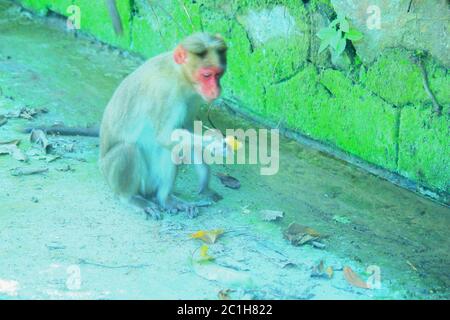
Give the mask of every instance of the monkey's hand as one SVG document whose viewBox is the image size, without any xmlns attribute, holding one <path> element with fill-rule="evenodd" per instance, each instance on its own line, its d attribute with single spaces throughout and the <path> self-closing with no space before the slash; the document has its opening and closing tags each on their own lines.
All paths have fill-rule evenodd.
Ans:
<svg viewBox="0 0 450 320">
<path fill-rule="evenodd" d="M 207 144 L 205 149 L 211 154 L 212 157 L 217 156 L 226 157 L 230 155 L 233 155 L 234 151 L 232 146 L 228 143 L 227 138 L 220 138 L 222 139 L 217 139 L 212 141 Z"/>
</svg>

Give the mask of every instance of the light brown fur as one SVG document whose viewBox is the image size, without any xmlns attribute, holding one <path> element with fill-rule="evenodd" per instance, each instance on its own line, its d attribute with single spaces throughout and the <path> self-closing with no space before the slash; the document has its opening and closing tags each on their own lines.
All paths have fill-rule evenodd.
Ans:
<svg viewBox="0 0 450 320">
<path fill-rule="evenodd" d="M 187 63 L 177 64 L 174 60 L 175 51 L 162 54 L 149 60 L 126 78 L 119 86 L 105 109 L 100 129 L 100 167 L 112 190 L 121 197 L 146 208 L 150 207 L 154 209 L 150 201 L 167 210 L 178 210 L 196 213 L 195 205 L 187 203 L 173 197 L 172 193 L 178 167 L 171 161 L 171 150 L 175 143 L 170 140 L 173 130 L 182 128 L 191 129 L 193 120 L 198 109 L 205 100 L 197 89 L 198 84 L 193 75 L 201 66 L 218 66 L 225 71 L 226 65 L 225 53 L 226 48 L 222 38 L 204 33 L 200 33 L 191 36 L 181 43 L 179 48 L 187 52 Z M 196 165 L 200 183 L 200 191 L 206 194 L 213 195 L 209 188 L 209 169 L 206 164 Z"/>
</svg>

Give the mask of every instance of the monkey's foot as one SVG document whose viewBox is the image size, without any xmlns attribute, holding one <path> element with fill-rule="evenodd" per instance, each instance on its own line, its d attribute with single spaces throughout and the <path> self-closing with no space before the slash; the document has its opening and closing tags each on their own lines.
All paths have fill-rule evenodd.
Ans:
<svg viewBox="0 0 450 320">
<path fill-rule="evenodd" d="M 163 217 L 163 213 L 159 206 L 155 203 L 144 198 L 142 196 L 136 195 L 137 196 L 133 196 L 130 200 L 130 203 L 136 206 L 144 211 L 147 219 L 150 218 L 154 220 L 161 220 Z"/>
<path fill-rule="evenodd" d="M 144 208 L 144 212 L 146 213 L 148 219 L 149 218 L 150 218 L 154 220 L 162 220 L 163 218 L 163 214 L 161 210 L 156 206 L 149 206 Z"/>
<path fill-rule="evenodd" d="M 182 200 L 174 196 L 172 196 L 169 202 L 164 206 L 167 211 L 172 214 L 176 214 L 177 213 L 182 212 L 186 213 L 189 218 L 194 218 L 198 216 L 199 212 L 199 207 L 202 207 L 210 205 L 210 203 L 202 202 L 193 203 Z"/>
<path fill-rule="evenodd" d="M 189 205 L 185 206 L 183 211 L 187 214 L 188 217 L 192 219 L 193 218 L 197 217 L 199 214 L 199 210 L 197 206 L 193 205 Z"/>
</svg>

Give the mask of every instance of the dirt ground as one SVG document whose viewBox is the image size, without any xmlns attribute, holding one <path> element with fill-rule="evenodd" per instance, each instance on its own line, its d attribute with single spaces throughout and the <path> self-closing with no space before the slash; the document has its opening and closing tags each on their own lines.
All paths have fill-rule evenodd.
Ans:
<svg viewBox="0 0 450 320">
<path fill-rule="evenodd" d="M 85 126 L 99 122 L 106 103 L 121 79 L 142 63 L 142 59 L 101 44 L 87 37 L 66 32 L 62 21 L 57 18 L 45 19 L 35 17 L 14 5 L 0 1 L 0 114 L 12 114 L 22 108 L 46 109 L 47 113 L 37 113 L 32 119 L 10 118 L 0 128 L 0 142 L 21 139 L 19 147 L 29 158 L 28 162 L 19 161 L 8 155 L 0 155 L 0 299 L 217 299 L 220 291 L 230 289 L 229 296 L 238 299 L 407 299 L 449 298 L 450 272 L 450 209 L 412 193 L 337 159 L 292 141 L 281 140 L 279 174 L 272 176 L 261 176 L 256 165 L 213 166 L 213 172 L 227 173 L 239 179 L 242 185 L 239 190 L 225 188 L 215 176 L 212 186 L 225 198 L 210 208 L 202 209 L 199 218 L 189 219 L 182 215 L 166 215 L 162 221 L 147 220 L 145 214 L 119 202 L 108 189 L 98 170 L 98 138 L 68 137 L 48 137 L 54 148 L 48 156 L 31 145 L 28 135 L 17 131 L 24 126 L 62 122 L 67 125 Z M 323 250 L 308 244 L 296 247 L 283 237 L 283 231 L 293 221 L 317 230 L 322 236 Z M 381 289 L 359 289 L 345 280 L 343 268 L 348 265 L 364 280 L 368 279 L 367 267 L 380 268 Z M 189 236 L 198 230 L 223 229 L 225 233 L 209 246 L 208 254 L 215 258 L 211 263 L 198 262 L 202 242 Z M 195 198 L 194 176 L 191 168 L 183 167 L 177 183 L 177 192 L 188 198 Z M 221 110 L 214 110 L 210 116 L 221 126 L 247 127 L 252 125 Z M 262 221 L 261 209 L 282 210 L 285 216 L 277 221 Z M 23 176 L 13 175 L 17 167 L 33 168 L 40 167 L 49 168 L 45 173 Z M 311 275 L 320 261 L 334 269 L 332 277 Z"/>
</svg>

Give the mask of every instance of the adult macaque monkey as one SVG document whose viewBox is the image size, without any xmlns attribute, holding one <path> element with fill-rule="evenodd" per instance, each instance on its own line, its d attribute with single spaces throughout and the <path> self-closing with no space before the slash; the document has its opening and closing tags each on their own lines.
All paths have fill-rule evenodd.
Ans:
<svg viewBox="0 0 450 320">
<path fill-rule="evenodd" d="M 100 129 L 100 167 L 107 181 L 114 192 L 122 198 L 142 208 L 153 217 L 157 219 L 161 217 L 161 209 L 173 212 L 184 211 L 191 217 L 198 215 L 198 207 L 206 203 L 190 203 L 177 198 L 172 194 L 177 172 L 177 166 L 172 160 L 172 148 L 178 143 L 171 140 L 172 132 L 178 129 L 187 130 L 192 137 L 191 141 L 196 141 L 192 132 L 194 117 L 200 105 L 205 102 L 210 102 L 219 97 L 221 91 L 220 80 L 226 69 L 226 44 L 220 36 L 206 33 L 197 33 L 183 40 L 174 51 L 162 54 L 151 59 L 123 80 L 111 99 L 105 110 Z M 209 188 L 209 167 L 204 163 L 195 165 L 200 182 L 200 193 L 215 201 L 220 197 Z"/>
</svg>

